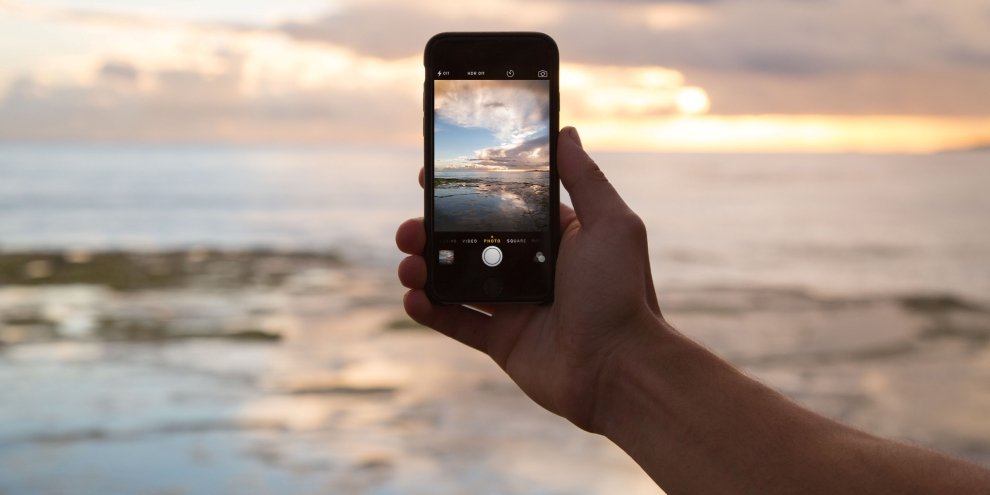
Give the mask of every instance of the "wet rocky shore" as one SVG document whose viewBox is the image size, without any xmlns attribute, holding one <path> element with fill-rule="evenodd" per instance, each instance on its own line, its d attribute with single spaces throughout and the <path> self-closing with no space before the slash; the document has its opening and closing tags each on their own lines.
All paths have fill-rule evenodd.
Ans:
<svg viewBox="0 0 990 495">
<path fill-rule="evenodd" d="M 402 292 L 392 271 L 357 265 L 333 253 L 194 250 L 160 252 L 28 252 L 0 254 L 0 489 L 0 493 L 464 493 L 656 493 L 655 487 L 621 451 L 532 405 L 490 360 L 410 321 L 400 308 Z M 932 446 L 988 465 L 990 458 L 990 310 L 986 303 L 943 293 L 894 294 L 841 298 L 795 287 L 660 287 L 663 312 L 677 327 L 758 378 L 809 407 L 872 432 Z"/>
</svg>

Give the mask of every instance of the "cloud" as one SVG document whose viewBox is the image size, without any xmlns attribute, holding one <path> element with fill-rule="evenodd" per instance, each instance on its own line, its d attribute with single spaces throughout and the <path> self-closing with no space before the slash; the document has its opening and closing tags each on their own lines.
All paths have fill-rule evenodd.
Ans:
<svg viewBox="0 0 990 495">
<path fill-rule="evenodd" d="M 476 158 L 469 160 L 474 164 L 482 166 L 492 167 L 526 169 L 546 169 L 549 165 L 549 142 L 548 135 L 544 134 L 514 146 L 493 147 L 480 150 L 476 152 Z"/>
<path fill-rule="evenodd" d="M 483 129 L 489 132 L 496 145 L 476 150 L 473 157 L 461 157 L 449 163 L 451 168 L 547 169 L 549 161 L 549 82 L 545 80 L 437 80 L 435 84 L 434 108 L 438 120 L 462 129 Z"/>
<path fill-rule="evenodd" d="M 195 142 L 294 142 L 325 143 L 416 142 L 418 135 L 409 123 L 416 121 L 419 109 L 415 101 L 400 92 L 384 92 L 378 84 L 337 86 L 326 84 L 279 87 L 271 81 L 259 81 L 254 89 L 246 87 L 254 63 L 238 52 L 221 51 L 214 54 L 217 65 L 210 70 L 197 67 L 171 68 L 140 68 L 137 63 L 118 60 L 108 61 L 99 66 L 92 81 L 47 84 L 26 77 L 12 84 L 0 102 L 0 139 Z"/>
<path fill-rule="evenodd" d="M 669 2 L 511 2 L 503 9 L 464 8 L 454 15 L 423 2 L 394 0 L 348 3 L 326 16 L 282 24 L 278 28 L 291 36 L 348 47 L 371 56 L 402 57 L 420 53 L 430 34 L 446 30 L 503 29 L 525 29 L 546 31 L 558 40 L 566 57 L 574 62 L 637 65 L 660 65 L 685 68 L 752 70 L 785 74 L 884 67 L 941 65 L 944 52 L 950 49 L 987 54 L 985 1 L 957 0 L 951 7 L 919 0 L 901 0 L 894 9 L 889 2 L 862 2 L 858 0 L 827 0 L 815 1 L 769 0 Z M 547 5 L 555 7 L 553 17 L 519 15 Z"/>
<path fill-rule="evenodd" d="M 299 40 L 321 42 L 348 47 L 362 54 L 388 58 L 400 58 L 420 53 L 429 37 L 436 32 L 435 28 L 438 24 L 438 19 L 412 5 L 365 5 L 355 4 L 335 13 L 312 20 L 295 21 L 283 23 L 279 29 L 288 35 Z M 474 26 L 464 26 L 463 30 L 472 29 Z"/>
<path fill-rule="evenodd" d="M 138 72 L 137 68 L 127 62 L 107 61 L 99 71 L 99 78 L 104 79 L 111 80 L 115 79 L 121 81 L 132 83 L 137 80 Z"/>
<path fill-rule="evenodd" d="M 691 83 L 703 88 L 712 96 L 712 113 L 733 115 L 760 114 L 885 115 L 990 116 L 990 71 L 976 68 L 948 68 L 937 71 L 842 72 L 790 78 L 755 72 L 690 71 Z"/>
<path fill-rule="evenodd" d="M 985 114 L 990 104 L 990 87 L 983 83 L 990 73 L 990 44 L 986 3 L 981 0 L 960 0 L 947 4 L 917 0 L 903 0 L 895 3 L 852 0 L 826 0 L 812 1 L 770 0 L 673 2 L 574 2 L 552 1 L 516 3 L 494 10 L 463 8 L 455 14 L 438 12 L 430 4 L 398 0 L 348 3 L 324 17 L 280 25 L 278 29 L 295 38 L 348 47 L 369 56 L 389 58 L 418 55 L 431 34 L 447 30 L 540 30 L 551 34 L 560 44 L 563 61 L 591 65 L 676 68 L 693 83 L 710 91 L 714 111 L 776 113 L 840 114 L 850 108 L 889 114 L 907 114 L 917 111 L 952 114 Z M 538 8 L 555 8 L 553 17 L 514 15 Z M 926 103 L 916 102 L 931 94 L 937 95 Z M 772 79 L 773 92 L 764 84 Z"/>
<path fill-rule="evenodd" d="M 473 157 L 461 157 L 444 161 L 443 168 L 458 169 L 480 169 L 489 170 L 493 169 L 504 170 L 508 169 L 525 170 L 547 170 L 549 166 L 549 134 L 543 134 L 515 145 L 507 145 L 484 148 L 476 151 Z"/>
<path fill-rule="evenodd" d="M 545 80 L 524 81 L 520 80 L 504 81 L 495 80 L 485 81 L 475 80 L 467 81 L 441 80 L 435 82 L 434 108 L 438 117 L 460 127 L 480 128 L 492 131 L 497 139 L 507 145 L 515 145 L 539 133 L 546 134 L 549 115 L 549 83 Z"/>
<path fill-rule="evenodd" d="M 38 7 L 18 2 L 0 2 L 0 10 L 28 26 L 41 25 L 25 54 L 8 59 L 0 86 L 0 139 L 388 143 L 420 144 L 421 50 L 429 36 L 443 30 L 541 30 L 555 36 L 561 49 L 562 123 L 607 124 L 614 142 L 620 142 L 623 122 L 642 130 L 637 139 L 663 141 L 674 134 L 661 124 L 679 122 L 675 97 L 684 86 L 699 86 L 711 98 L 710 122 L 729 123 L 741 129 L 757 129 L 749 115 L 775 115 L 778 123 L 796 122 L 807 116 L 842 124 L 854 117 L 924 117 L 957 133 L 990 114 L 990 13 L 984 0 L 956 0 L 950 4 L 918 0 L 867 2 L 855 0 L 734 0 L 639 2 L 484 0 L 440 3 L 405 0 L 353 0 L 335 4 L 320 15 L 297 15 L 294 21 L 255 21 L 253 17 L 158 17 L 152 9 L 115 8 L 108 11 Z M 500 122 L 473 122 L 498 134 L 503 143 L 483 153 L 490 161 L 519 159 L 512 150 L 533 139 L 539 110 L 512 108 L 492 90 L 484 103 L 506 118 Z M 459 122 L 470 122 L 465 101 L 451 101 L 444 111 Z M 515 126 L 504 124 L 522 115 L 532 117 Z M 62 41 L 43 44 L 44 38 L 73 41 L 73 51 Z M 950 127 L 942 117 L 959 118 Z"/>
</svg>

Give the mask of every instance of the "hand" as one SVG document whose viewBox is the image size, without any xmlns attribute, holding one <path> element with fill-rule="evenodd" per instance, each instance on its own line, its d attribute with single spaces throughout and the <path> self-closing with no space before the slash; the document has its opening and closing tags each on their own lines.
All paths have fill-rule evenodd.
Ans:
<svg viewBox="0 0 990 495">
<path fill-rule="evenodd" d="M 422 289 L 426 281 L 425 234 L 422 219 L 409 220 L 399 227 L 396 241 L 401 250 L 412 255 L 399 263 L 399 279 L 409 290 L 403 302 L 411 318 L 490 355 L 533 400 L 587 430 L 604 434 L 628 453 L 668 493 L 987 493 L 990 472 L 978 466 L 923 449 L 873 437 L 807 411 L 740 372 L 704 348 L 673 330 L 662 318 L 651 279 L 645 229 L 639 218 L 629 209 L 583 149 L 575 129 L 564 128 L 558 140 L 559 176 L 574 202 L 575 211 L 561 204 L 561 240 L 556 271 L 555 298 L 552 306 L 503 305 L 493 308 L 491 318 L 461 306 L 433 306 Z"/>
<path fill-rule="evenodd" d="M 558 168 L 561 181 L 574 202 L 574 209 L 560 204 L 561 239 L 556 271 L 554 304 L 547 306 L 525 305 L 504 305 L 491 308 L 491 318 L 459 305 L 433 305 L 423 290 L 428 272 L 424 256 L 425 232 L 422 218 L 409 220 L 400 226 L 395 239 L 400 250 L 411 255 L 399 264 L 398 277 L 409 290 L 404 299 L 405 310 L 414 320 L 490 355 L 527 394 L 542 406 L 589 431 L 602 430 L 596 423 L 596 406 L 616 361 L 644 331 L 664 326 L 651 278 L 645 224 L 631 211 L 584 149 L 575 128 L 564 128 L 558 135 Z"/>
</svg>

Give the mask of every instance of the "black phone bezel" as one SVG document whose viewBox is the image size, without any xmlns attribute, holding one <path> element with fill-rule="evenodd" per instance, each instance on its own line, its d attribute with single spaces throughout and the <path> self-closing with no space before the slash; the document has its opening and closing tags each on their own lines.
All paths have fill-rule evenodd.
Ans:
<svg viewBox="0 0 990 495">
<path fill-rule="evenodd" d="M 532 32 L 446 32 L 435 35 L 428 41 L 424 53 L 423 130 L 424 142 L 424 219 L 426 238 L 425 255 L 427 267 L 426 295 L 436 304 L 552 303 L 554 294 L 556 265 L 559 245 L 559 177 L 557 167 L 557 141 L 559 129 L 559 51 L 553 39 L 544 33 Z M 508 64 L 519 66 L 547 68 L 550 75 L 550 127 L 549 137 L 550 179 L 549 237 L 550 251 L 546 293 L 533 297 L 504 294 L 494 297 L 451 297 L 439 294 L 434 285 L 437 262 L 432 254 L 436 251 L 433 224 L 433 169 L 434 151 L 433 120 L 434 70 L 443 60 L 456 60 L 467 56 L 474 57 L 478 65 L 492 67 Z"/>
</svg>

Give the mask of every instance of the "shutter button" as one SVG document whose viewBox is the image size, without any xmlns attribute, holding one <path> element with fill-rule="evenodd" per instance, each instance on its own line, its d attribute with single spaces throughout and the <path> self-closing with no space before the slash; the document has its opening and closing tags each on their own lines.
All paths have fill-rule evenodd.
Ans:
<svg viewBox="0 0 990 495">
<path fill-rule="evenodd" d="M 503 258 L 502 251 L 498 247 L 492 246 L 488 246 L 483 250 L 482 255 L 482 259 L 485 264 L 490 267 L 494 267 L 498 266 L 501 262 Z"/>
</svg>

